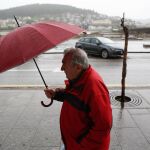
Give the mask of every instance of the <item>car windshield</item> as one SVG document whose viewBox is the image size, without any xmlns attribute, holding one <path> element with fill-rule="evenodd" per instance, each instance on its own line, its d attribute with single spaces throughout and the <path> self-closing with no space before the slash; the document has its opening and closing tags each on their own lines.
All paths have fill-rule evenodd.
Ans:
<svg viewBox="0 0 150 150">
<path fill-rule="evenodd" d="M 110 39 L 102 37 L 98 37 L 98 38 L 101 42 L 106 44 L 107 43 L 113 43 L 115 42 Z"/>
</svg>

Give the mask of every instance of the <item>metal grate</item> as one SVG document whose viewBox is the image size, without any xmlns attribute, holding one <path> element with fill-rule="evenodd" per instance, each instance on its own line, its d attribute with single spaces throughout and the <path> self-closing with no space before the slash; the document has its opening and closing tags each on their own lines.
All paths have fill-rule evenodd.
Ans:
<svg viewBox="0 0 150 150">
<path fill-rule="evenodd" d="M 140 98 L 139 96 L 135 94 L 130 92 L 126 92 L 125 97 L 125 103 L 124 101 L 125 107 L 132 107 L 139 106 L 142 102 L 141 96 Z M 119 91 L 112 91 L 114 92 L 110 92 L 110 96 L 111 104 L 115 106 L 120 106 L 121 101 L 120 100 L 121 92 Z"/>
</svg>

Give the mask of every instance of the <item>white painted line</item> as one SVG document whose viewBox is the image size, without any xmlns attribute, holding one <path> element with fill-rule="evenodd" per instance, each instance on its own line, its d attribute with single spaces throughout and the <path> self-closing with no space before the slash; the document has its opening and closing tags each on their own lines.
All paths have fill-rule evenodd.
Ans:
<svg viewBox="0 0 150 150">
<path fill-rule="evenodd" d="M 38 70 L 36 69 L 10 69 L 12 70 L 8 70 L 8 72 L 38 72 Z M 49 72 L 47 71 L 54 72 L 62 72 L 60 68 L 56 67 L 58 68 L 52 69 L 40 69 L 40 71 L 45 72 Z"/>
</svg>

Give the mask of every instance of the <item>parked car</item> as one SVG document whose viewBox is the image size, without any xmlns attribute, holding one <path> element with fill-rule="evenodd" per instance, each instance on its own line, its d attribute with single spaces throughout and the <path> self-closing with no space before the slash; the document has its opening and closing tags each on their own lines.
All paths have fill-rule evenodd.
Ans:
<svg viewBox="0 0 150 150">
<path fill-rule="evenodd" d="M 110 39 L 103 37 L 84 37 L 80 39 L 78 39 L 80 40 L 76 42 L 75 46 L 76 48 L 80 48 L 84 50 L 87 54 L 100 55 L 101 57 L 106 59 L 107 58 L 117 56 L 122 56 L 124 51 L 121 47 L 116 44 L 118 43 L 116 43 Z"/>
</svg>

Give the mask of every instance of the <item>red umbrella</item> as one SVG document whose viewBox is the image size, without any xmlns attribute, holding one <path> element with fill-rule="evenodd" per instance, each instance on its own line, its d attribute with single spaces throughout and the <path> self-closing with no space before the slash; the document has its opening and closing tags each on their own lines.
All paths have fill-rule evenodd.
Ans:
<svg viewBox="0 0 150 150">
<path fill-rule="evenodd" d="M 12 31 L 6 35 L 1 37 L 0 40 L 0 73 L 17 66 L 20 65 L 33 58 L 34 61 L 43 81 L 47 89 L 47 86 L 41 73 L 34 58 L 36 56 L 51 48 L 52 48 L 64 41 L 69 39 L 79 34 L 84 31 L 84 30 L 80 28 L 77 26 L 59 22 L 53 22 L 55 21 L 51 22 L 43 22 L 31 24 L 28 24 L 24 26 L 20 27 L 19 26 L 18 21 L 17 23 L 19 28 L 16 29 Z"/>
<path fill-rule="evenodd" d="M 7 70 L 24 63 L 30 59 L 35 57 L 36 56 L 49 49 L 54 47 L 58 44 L 82 32 L 84 30 L 76 26 L 64 23 L 52 22 L 43 22 L 41 23 L 29 24 L 18 28 L 14 30 L 8 34 L 0 38 L 0 73 Z"/>
</svg>

